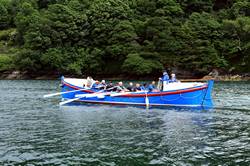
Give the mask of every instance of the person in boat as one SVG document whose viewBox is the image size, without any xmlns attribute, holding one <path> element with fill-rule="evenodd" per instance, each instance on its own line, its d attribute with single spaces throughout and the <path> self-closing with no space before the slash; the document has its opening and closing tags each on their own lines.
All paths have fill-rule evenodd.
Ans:
<svg viewBox="0 0 250 166">
<path fill-rule="evenodd" d="M 159 77 L 159 80 L 162 81 L 163 89 L 163 91 L 166 86 L 167 88 L 167 84 L 169 83 L 169 76 L 167 72 L 168 71 L 163 71 L 163 75 L 160 79 Z"/>
<path fill-rule="evenodd" d="M 147 84 L 145 83 L 140 86 L 141 91 L 144 90 L 142 91 L 146 90 Z"/>
<path fill-rule="evenodd" d="M 99 81 L 97 80 L 95 81 L 93 81 L 91 86 L 90 87 L 90 88 L 94 88 L 99 89 Z"/>
<path fill-rule="evenodd" d="M 105 90 L 107 86 L 105 80 L 102 80 L 100 84 L 97 85 L 99 86 L 95 87 L 101 90 L 104 89 Z"/>
<path fill-rule="evenodd" d="M 164 81 L 168 83 L 169 81 L 169 75 L 168 75 L 167 71 L 163 71 L 163 75 L 161 79 L 163 81 L 164 83 Z"/>
<path fill-rule="evenodd" d="M 159 91 L 155 86 L 156 82 L 155 84 L 155 81 L 152 81 L 150 85 L 149 83 L 149 86 L 147 88 L 149 92 L 159 92 Z"/>
<path fill-rule="evenodd" d="M 129 92 L 129 90 L 123 86 L 123 82 L 119 81 L 121 82 L 118 82 L 117 86 L 115 86 L 116 88 L 116 92 Z"/>
<path fill-rule="evenodd" d="M 128 87 L 126 88 L 130 91 L 133 92 L 134 90 L 134 86 L 132 82 L 130 82 Z"/>
<path fill-rule="evenodd" d="M 112 89 L 114 86 L 111 80 L 107 85 L 106 88 L 108 91 L 112 91 Z"/>
<path fill-rule="evenodd" d="M 176 76 L 173 72 L 171 75 L 171 78 L 169 82 L 178 82 L 177 78 L 176 80 Z"/>
<path fill-rule="evenodd" d="M 134 90 L 134 91 L 139 92 L 137 91 L 141 91 L 141 85 L 138 83 L 136 83 Z"/>
<path fill-rule="evenodd" d="M 86 87 L 91 88 L 93 86 L 94 82 L 93 78 L 90 76 L 88 76 L 87 79 Z"/>
</svg>

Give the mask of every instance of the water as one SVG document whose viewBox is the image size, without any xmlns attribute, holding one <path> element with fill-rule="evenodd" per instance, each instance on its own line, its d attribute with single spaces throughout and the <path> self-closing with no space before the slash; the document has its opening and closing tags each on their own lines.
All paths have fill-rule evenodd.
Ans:
<svg viewBox="0 0 250 166">
<path fill-rule="evenodd" d="M 215 108 L 211 111 L 197 111 L 172 109 L 154 109 L 146 110 L 141 108 L 127 107 L 95 106 L 68 106 L 58 107 L 59 97 L 47 99 L 41 98 L 45 94 L 59 91 L 58 81 L 11 81 L 1 80 L 0 86 L 0 165 L 112 165 L 231 165 L 250 165 L 250 83 L 244 82 L 215 83 L 214 95 Z"/>
</svg>

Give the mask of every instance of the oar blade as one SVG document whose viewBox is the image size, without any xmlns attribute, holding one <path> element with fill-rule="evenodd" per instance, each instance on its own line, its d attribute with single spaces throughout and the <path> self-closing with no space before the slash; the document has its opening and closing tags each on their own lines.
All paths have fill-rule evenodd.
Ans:
<svg viewBox="0 0 250 166">
<path fill-rule="evenodd" d="M 70 103 L 79 99 L 81 98 L 73 98 L 75 99 L 70 99 L 59 103 L 60 106 Z"/>
<path fill-rule="evenodd" d="M 48 94 L 43 96 L 43 98 L 46 98 L 56 96 L 62 94 L 60 93 L 56 93 L 52 94 Z"/>
<path fill-rule="evenodd" d="M 75 92 L 91 89 L 89 88 L 85 88 L 76 90 L 69 91 L 61 92 L 50 94 L 45 95 L 42 97 L 46 98 L 55 96 L 69 93 L 74 93 Z"/>
</svg>

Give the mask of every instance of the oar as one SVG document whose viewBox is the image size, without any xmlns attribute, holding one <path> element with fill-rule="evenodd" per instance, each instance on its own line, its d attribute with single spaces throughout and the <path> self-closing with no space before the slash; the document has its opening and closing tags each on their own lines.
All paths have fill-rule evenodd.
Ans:
<svg viewBox="0 0 250 166">
<path fill-rule="evenodd" d="M 115 87 L 107 88 L 109 89 L 104 89 L 94 93 L 88 94 L 79 94 L 74 96 L 77 97 L 82 97 L 80 98 L 87 97 L 87 98 L 90 97 L 96 97 L 100 95 L 105 95 L 103 96 L 108 95 L 110 95 L 111 92 L 105 92 L 103 91 L 111 90 L 117 87 L 116 85 Z M 100 93 L 103 92 L 105 93 Z"/>
<path fill-rule="evenodd" d="M 95 92 L 97 93 L 85 94 L 79 94 L 74 96 L 76 97 L 80 97 L 81 98 L 86 97 L 87 98 L 96 97 L 100 95 L 105 95 L 103 96 L 111 94 L 109 93 L 111 92 L 106 92 L 102 93 L 98 92 L 99 93 Z"/>
<path fill-rule="evenodd" d="M 75 98 L 64 101 L 59 103 L 60 107 L 61 106 L 68 103 L 75 101 L 81 98 L 79 97 L 80 98 Z"/>
<path fill-rule="evenodd" d="M 78 97 L 71 99 L 67 100 L 59 103 L 60 106 L 66 104 L 77 100 L 81 98 L 91 96 L 91 95 L 94 96 L 95 95 L 96 96 L 101 94 L 103 94 L 99 92 L 104 91 L 102 90 L 95 93 L 89 94 L 85 94 L 75 95 Z"/>
<path fill-rule="evenodd" d="M 44 95 L 43 97 L 46 98 L 59 95 L 66 94 L 68 93 L 80 91 L 89 89 L 91 88 L 84 88 L 82 89 L 77 90 L 62 92 L 56 93 Z"/>
</svg>

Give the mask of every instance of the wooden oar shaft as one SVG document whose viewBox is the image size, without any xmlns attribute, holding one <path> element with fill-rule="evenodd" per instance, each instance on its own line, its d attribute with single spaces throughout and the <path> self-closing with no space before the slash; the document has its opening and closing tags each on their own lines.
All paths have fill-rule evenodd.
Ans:
<svg viewBox="0 0 250 166">
<path fill-rule="evenodd" d="M 103 90 L 97 92 L 96 93 L 88 94 L 82 94 L 76 95 L 76 97 L 72 99 L 67 100 L 59 103 L 60 107 L 61 106 L 68 103 L 78 100 L 81 98 L 91 96 L 91 95 L 94 96 L 95 95 L 96 96 L 101 94 L 103 93 L 99 93 L 103 91 Z"/>
<path fill-rule="evenodd" d="M 74 92 L 81 91 L 89 89 L 90 88 L 82 88 L 84 89 L 80 89 L 71 91 L 61 92 L 50 94 L 45 95 L 42 97 L 46 98 L 55 96 L 65 94 Z"/>
<path fill-rule="evenodd" d="M 83 98 L 86 97 L 86 98 L 91 97 L 95 97 L 99 95 L 108 95 L 111 93 L 109 92 L 103 92 L 105 93 L 95 92 L 97 93 L 85 94 L 79 94 L 74 96 L 77 97 Z"/>
<path fill-rule="evenodd" d="M 61 106 L 68 103 L 75 101 L 81 98 L 72 98 L 74 99 L 70 99 L 59 103 L 60 107 Z"/>
</svg>

